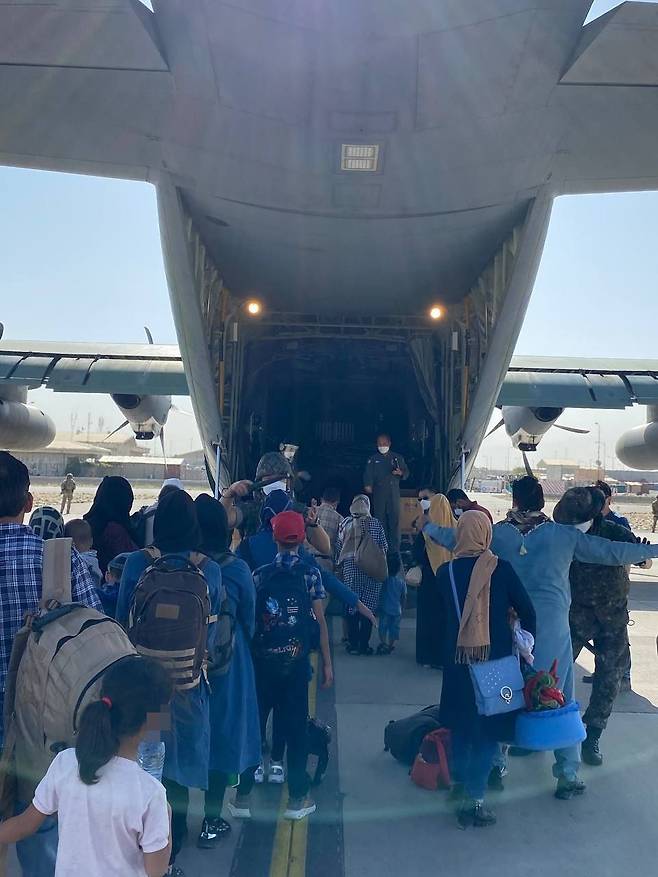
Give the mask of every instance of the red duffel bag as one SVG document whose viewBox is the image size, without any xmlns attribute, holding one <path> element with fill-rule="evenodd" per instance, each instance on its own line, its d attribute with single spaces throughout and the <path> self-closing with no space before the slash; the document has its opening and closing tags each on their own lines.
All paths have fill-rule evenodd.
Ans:
<svg viewBox="0 0 658 877">
<path fill-rule="evenodd" d="M 441 728 L 431 732 L 425 736 L 411 770 L 411 778 L 414 783 L 422 788 L 433 791 L 444 788 L 450 788 L 451 782 L 449 763 L 451 736 L 449 729 Z"/>
</svg>

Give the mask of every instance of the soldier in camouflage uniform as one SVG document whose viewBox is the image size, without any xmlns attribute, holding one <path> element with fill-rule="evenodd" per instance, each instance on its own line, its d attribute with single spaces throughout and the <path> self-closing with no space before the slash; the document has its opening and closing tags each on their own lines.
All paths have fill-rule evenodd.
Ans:
<svg viewBox="0 0 658 877">
<path fill-rule="evenodd" d="M 574 561 L 570 568 L 571 597 L 570 626 L 575 661 L 588 642 L 593 641 L 596 666 L 589 706 L 583 717 L 587 730 L 587 738 L 582 747 L 582 758 L 588 764 L 599 767 L 604 759 L 599 748 L 599 739 L 606 726 L 619 690 L 622 676 L 630 658 L 628 634 L 628 598 L 630 583 L 627 568 L 623 566 L 605 566 Z M 584 529 L 589 519 L 592 523 L 587 533 L 614 541 L 636 543 L 636 537 L 625 527 L 605 520 L 601 514 L 606 496 L 597 488 L 589 488 L 592 503 L 571 501 L 566 509 L 561 501 L 555 509 L 554 518 L 557 522 L 579 526 Z M 585 495 L 585 488 L 576 493 Z"/>
</svg>

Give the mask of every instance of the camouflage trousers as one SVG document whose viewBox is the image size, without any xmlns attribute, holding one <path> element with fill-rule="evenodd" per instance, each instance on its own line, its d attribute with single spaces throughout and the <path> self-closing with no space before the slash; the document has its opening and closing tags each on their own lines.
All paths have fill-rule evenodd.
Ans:
<svg viewBox="0 0 658 877">
<path fill-rule="evenodd" d="M 627 627 L 629 618 L 627 604 L 625 600 L 624 602 L 597 606 L 573 603 L 570 612 L 570 624 L 574 658 L 575 661 L 587 643 L 593 641 L 595 657 L 595 670 L 589 706 L 583 718 L 584 724 L 600 729 L 605 728 L 619 690 L 622 677 L 630 662 L 630 653 Z"/>
</svg>

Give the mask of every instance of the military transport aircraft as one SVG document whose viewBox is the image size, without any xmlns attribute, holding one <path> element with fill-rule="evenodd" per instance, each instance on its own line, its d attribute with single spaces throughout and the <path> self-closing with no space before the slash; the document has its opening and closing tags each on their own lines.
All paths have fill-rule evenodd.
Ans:
<svg viewBox="0 0 658 877">
<path fill-rule="evenodd" d="M 658 7 L 629 1 L 584 26 L 592 0 L 313 0 L 153 0 L 152 11 L 137 0 L 18 0 L 0 5 L 0 164 L 146 181 L 155 185 L 170 298 L 190 396 L 209 462 L 223 448 L 224 477 L 248 470 L 270 436 L 284 432 L 323 454 L 323 466 L 354 445 L 367 445 L 381 424 L 401 435 L 400 452 L 419 461 L 417 474 L 446 485 L 473 463 L 500 394 L 536 275 L 554 199 L 563 194 L 658 189 L 658 115 L 654 110 L 658 75 Z M 117 385 L 100 377 L 122 369 L 114 347 L 60 358 L 49 379 L 53 387 L 59 370 L 71 387 L 91 384 L 134 397 L 161 393 L 145 380 L 151 362 L 173 368 L 165 350 L 129 364 L 134 378 Z M 536 437 L 544 420 L 534 416 L 514 429 Z M 41 379 L 24 363 L 23 387 Z M 563 405 L 541 401 L 512 403 L 535 409 Z M 246 310 L 253 296 L 260 302 L 257 315 Z M 44 356 L 27 360 L 40 369 Z"/>
<path fill-rule="evenodd" d="M 27 391 L 42 386 L 57 391 L 87 393 L 109 393 L 126 418 L 121 427 L 131 425 L 137 439 L 161 437 L 172 406 L 171 396 L 189 393 L 179 349 L 174 345 L 94 345 L 0 341 L 0 447 L 29 449 L 47 446 L 55 436 L 55 427 L 46 413 L 27 402 Z M 522 451 L 535 451 L 542 438 L 552 426 L 579 434 L 587 431 L 562 426 L 556 422 L 566 408 L 623 409 L 635 404 L 648 405 L 648 424 L 626 431 L 618 440 L 616 452 L 620 460 L 633 468 L 653 469 L 658 467 L 658 362 L 623 360 L 517 356 L 513 358 L 498 399 L 503 418 L 490 432 L 504 426 L 513 446 Z"/>
</svg>

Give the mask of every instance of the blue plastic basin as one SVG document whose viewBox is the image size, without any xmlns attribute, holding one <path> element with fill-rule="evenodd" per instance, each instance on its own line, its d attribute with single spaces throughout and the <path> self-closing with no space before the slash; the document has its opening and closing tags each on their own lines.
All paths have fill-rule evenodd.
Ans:
<svg viewBox="0 0 658 877">
<path fill-rule="evenodd" d="M 516 724 L 515 745 L 522 748 L 535 751 L 551 751 L 557 749 L 565 748 L 579 744 L 586 738 L 586 731 L 580 713 L 580 706 L 576 701 L 572 701 L 563 707 L 555 710 L 550 710 L 523 712 L 518 715 Z"/>
</svg>

